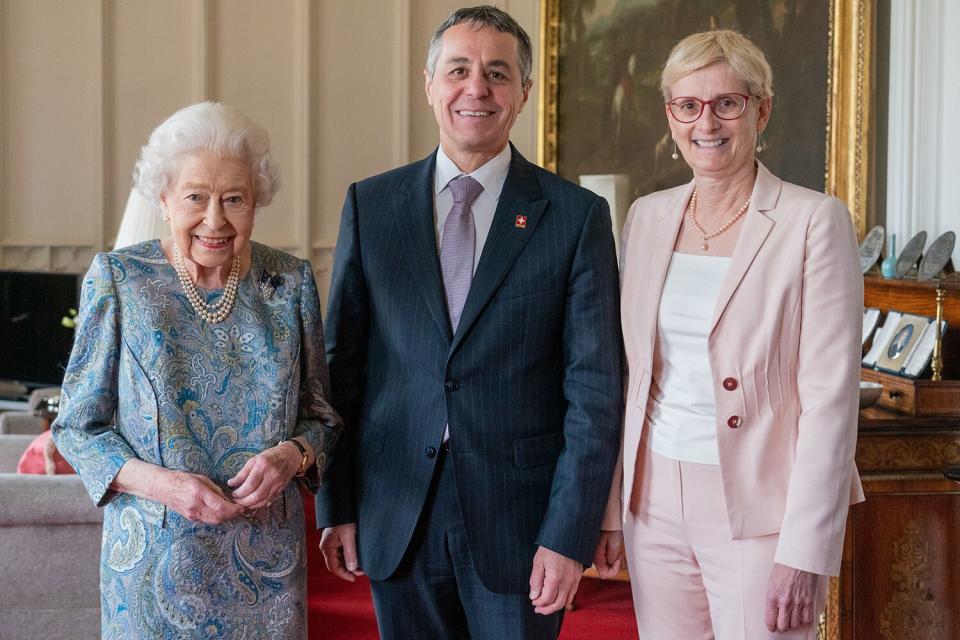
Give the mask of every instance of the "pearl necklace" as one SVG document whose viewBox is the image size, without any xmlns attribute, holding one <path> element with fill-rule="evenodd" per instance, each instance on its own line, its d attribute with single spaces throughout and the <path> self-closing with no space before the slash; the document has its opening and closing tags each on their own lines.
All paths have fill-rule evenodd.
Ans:
<svg viewBox="0 0 960 640">
<path fill-rule="evenodd" d="M 708 234 L 699 223 L 696 218 L 697 190 L 695 186 L 690 200 L 690 204 L 688 209 L 691 222 L 701 237 L 701 250 L 706 251 L 709 249 L 708 240 L 723 233 L 742 217 L 746 212 L 752 197 L 748 197 L 746 201 L 736 214 L 718 229 Z"/>
<path fill-rule="evenodd" d="M 239 256 L 234 256 L 227 281 L 220 299 L 213 303 L 207 303 L 200 294 L 196 286 L 190 277 L 185 265 L 183 257 L 178 247 L 174 243 L 173 248 L 173 265 L 179 281 L 191 305 L 200 318 L 211 324 L 218 324 L 228 317 L 232 310 L 235 301 L 239 283 L 240 260 Z"/>
</svg>

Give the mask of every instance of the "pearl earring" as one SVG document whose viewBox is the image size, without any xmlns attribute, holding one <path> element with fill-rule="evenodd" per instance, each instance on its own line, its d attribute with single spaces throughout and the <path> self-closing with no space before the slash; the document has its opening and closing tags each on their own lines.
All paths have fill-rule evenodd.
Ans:
<svg viewBox="0 0 960 640">
<path fill-rule="evenodd" d="M 758 132 L 757 144 L 755 150 L 758 154 L 759 153 L 764 149 L 762 141 L 763 132 L 762 130 Z"/>
<path fill-rule="evenodd" d="M 675 141 L 674 139 L 674 141 L 673 151 L 671 157 L 674 161 L 675 160 L 679 159 L 679 155 L 677 145 Z"/>
</svg>

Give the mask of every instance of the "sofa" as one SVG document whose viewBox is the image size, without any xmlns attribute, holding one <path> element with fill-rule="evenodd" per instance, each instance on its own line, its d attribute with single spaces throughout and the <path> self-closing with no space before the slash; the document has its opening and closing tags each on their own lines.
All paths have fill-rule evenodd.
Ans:
<svg viewBox="0 0 960 640">
<path fill-rule="evenodd" d="M 46 404 L 49 399 L 56 398 L 57 404 L 61 391 L 59 387 L 45 387 L 34 390 L 31 394 L 28 401 L 29 411 L 7 411 L 0 413 L 0 435 L 9 434 L 36 435 L 49 428 L 49 422 L 46 418 L 35 414 L 34 410 Z"/>
<path fill-rule="evenodd" d="M 47 421 L 28 412 L 14 411 L 7 411 L 0 413 L 0 435 L 29 435 L 34 436 L 40 433 L 50 425 Z"/>
<path fill-rule="evenodd" d="M 35 436 L 31 435 L 0 435 L 0 640 L 17 640 L 31 638 L 50 640 L 65 638 L 85 640 L 99 638 L 100 620 L 99 572 L 102 520 L 102 511 L 94 506 L 77 476 L 18 475 L 14 472 L 20 456 Z"/>
</svg>

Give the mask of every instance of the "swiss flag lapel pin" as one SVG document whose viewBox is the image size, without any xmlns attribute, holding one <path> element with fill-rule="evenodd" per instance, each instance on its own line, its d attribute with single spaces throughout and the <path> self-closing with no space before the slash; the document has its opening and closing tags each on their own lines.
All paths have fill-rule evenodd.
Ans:
<svg viewBox="0 0 960 640">
<path fill-rule="evenodd" d="M 515 227 L 519 229 L 525 229 L 527 225 L 527 216 L 521 214 L 517 214 L 515 221 Z"/>
</svg>

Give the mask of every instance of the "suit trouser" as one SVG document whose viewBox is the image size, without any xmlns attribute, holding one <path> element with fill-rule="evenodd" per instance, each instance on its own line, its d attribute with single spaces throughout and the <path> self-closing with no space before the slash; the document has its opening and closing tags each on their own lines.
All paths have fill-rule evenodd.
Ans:
<svg viewBox="0 0 960 640">
<path fill-rule="evenodd" d="M 481 581 L 472 560 L 462 517 L 450 453 L 443 452 L 439 459 L 429 494 L 411 543 L 397 571 L 389 579 L 371 582 L 374 606 L 382 640 L 472 639 L 477 640 L 556 640 L 562 623 L 562 611 L 549 616 L 542 616 L 535 613 L 526 592 L 518 594 L 499 594 L 488 590 Z"/>
<path fill-rule="evenodd" d="M 770 633 L 765 624 L 766 591 L 779 536 L 773 535 L 736 540 L 731 537 L 719 466 L 683 462 L 663 457 L 641 442 L 630 509 L 624 531 L 628 563 L 639 635 L 642 640 L 812 640 L 816 638 L 816 621 L 825 604 L 828 579 L 821 576 L 818 580 L 813 624 L 786 633 Z"/>
</svg>

